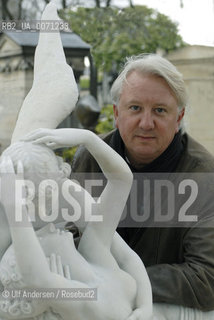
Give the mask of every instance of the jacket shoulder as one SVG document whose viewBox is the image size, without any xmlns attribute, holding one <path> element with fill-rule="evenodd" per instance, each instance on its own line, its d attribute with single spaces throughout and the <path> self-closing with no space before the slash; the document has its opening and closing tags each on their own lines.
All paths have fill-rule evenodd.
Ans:
<svg viewBox="0 0 214 320">
<path fill-rule="evenodd" d="M 179 165 L 178 167 L 178 171 L 195 172 L 214 172 L 214 156 L 203 146 L 187 134 L 184 134 L 182 139 L 184 144 L 184 152 Z"/>
</svg>

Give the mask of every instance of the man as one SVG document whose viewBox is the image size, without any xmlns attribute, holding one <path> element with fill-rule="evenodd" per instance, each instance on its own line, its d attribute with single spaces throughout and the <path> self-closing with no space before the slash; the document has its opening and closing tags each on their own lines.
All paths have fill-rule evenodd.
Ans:
<svg viewBox="0 0 214 320">
<path fill-rule="evenodd" d="M 137 180 L 142 182 L 144 175 L 150 173 L 156 176 L 160 173 L 174 174 L 182 178 L 182 172 L 191 178 L 184 181 L 187 185 L 191 179 L 196 188 L 192 195 L 195 201 L 191 214 L 196 213 L 191 219 L 197 223 L 186 226 L 177 224 L 170 225 L 158 224 L 145 225 L 127 224 L 126 227 L 118 230 L 130 247 L 138 254 L 145 264 L 152 285 L 153 297 L 154 302 L 161 302 L 199 309 L 205 311 L 214 310 L 214 249 L 213 186 L 214 159 L 203 147 L 184 132 L 183 119 L 187 102 L 186 93 L 182 76 L 170 62 L 157 55 L 147 55 L 130 58 L 126 63 L 123 70 L 113 84 L 111 91 L 113 102 L 116 129 L 103 137 L 104 141 L 120 154 L 129 165 L 132 171 L 137 174 Z M 93 157 L 84 148 L 80 148 L 77 152 L 73 162 L 73 172 L 102 172 Z M 189 202 L 185 200 L 179 208 L 179 212 L 176 217 L 183 213 L 183 221 L 187 221 L 191 217 L 186 217 L 185 206 Z M 141 196 L 138 200 L 138 210 L 145 215 L 145 207 Z M 149 210 L 156 220 L 159 209 L 155 204 Z M 179 192 L 184 194 L 186 189 L 179 184 Z M 153 188 L 150 197 L 157 199 Z M 134 214 L 130 206 L 129 215 Z M 167 204 L 165 198 L 162 203 Z M 175 205 L 179 202 L 174 199 Z"/>
</svg>

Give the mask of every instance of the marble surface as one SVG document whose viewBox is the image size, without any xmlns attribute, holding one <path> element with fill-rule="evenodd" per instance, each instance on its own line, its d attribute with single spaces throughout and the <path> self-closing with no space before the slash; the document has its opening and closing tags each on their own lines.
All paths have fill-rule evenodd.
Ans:
<svg viewBox="0 0 214 320">
<path fill-rule="evenodd" d="M 40 32 L 39 41 L 36 49 L 34 61 L 34 78 L 32 88 L 26 97 L 20 110 L 14 131 L 12 137 L 12 142 L 18 141 L 22 137 L 32 130 L 39 128 L 55 128 L 71 113 L 75 106 L 78 98 L 78 90 L 72 69 L 66 62 L 65 56 L 59 32 Z M 59 19 L 57 12 L 57 8 L 52 0 L 46 7 L 40 20 L 45 21 L 49 20 L 54 21 L 58 21 Z"/>
</svg>

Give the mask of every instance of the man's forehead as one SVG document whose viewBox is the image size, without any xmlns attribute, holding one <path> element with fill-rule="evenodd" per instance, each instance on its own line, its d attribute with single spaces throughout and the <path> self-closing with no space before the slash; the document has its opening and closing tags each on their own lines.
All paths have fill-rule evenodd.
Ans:
<svg viewBox="0 0 214 320">
<path fill-rule="evenodd" d="M 167 82 L 164 77 L 161 76 L 157 74 L 155 74 L 148 72 L 137 70 L 131 70 L 127 75 L 123 83 L 124 85 L 125 83 L 130 86 L 134 86 L 138 84 L 140 80 L 147 80 L 147 79 L 159 82 L 162 82 L 168 86 L 169 86 Z"/>
<path fill-rule="evenodd" d="M 129 73 L 123 83 L 122 89 L 121 92 L 120 97 L 127 93 L 127 90 L 132 90 L 134 94 L 137 94 L 146 93 L 152 97 L 156 97 L 159 98 L 159 95 L 162 94 L 162 96 L 167 95 L 172 96 L 176 101 L 177 103 L 177 98 L 175 94 L 172 89 L 164 78 L 160 76 L 155 74 L 142 72 L 134 70 L 133 71 Z M 157 83 L 157 86 L 154 91 L 154 85 L 155 87 Z M 133 98 L 137 99 L 137 95 Z M 162 101 L 163 104 L 165 102 L 163 101 Z M 161 103 L 161 101 L 157 102 Z M 128 98 L 128 93 L 127 96 Z"/>
</svg>

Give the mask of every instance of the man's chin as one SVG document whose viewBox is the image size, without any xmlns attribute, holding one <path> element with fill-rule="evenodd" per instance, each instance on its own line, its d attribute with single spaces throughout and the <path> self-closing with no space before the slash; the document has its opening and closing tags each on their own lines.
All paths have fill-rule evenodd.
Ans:
<svg viewBox="0 0 214 320">
<path fill-rule="evenodd" d="M 155 149 L 149 148 L 145 148 L 142 153 L 142 147 L 140 148 L 136 148 L 133 152 L 134 155 L 138 155 L 138 157 L 133 157 L 131 162 L 131 163 L 136 164 L 139 166 L 141 165 L 145 165 L 153 161 L 157 156 L 154 150 Z"/>
</svg>

